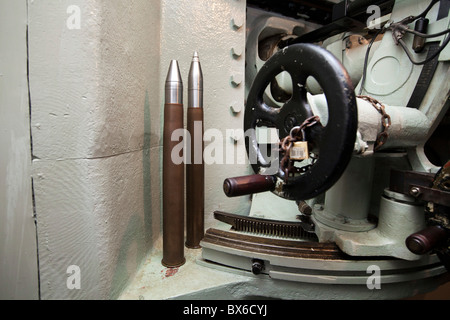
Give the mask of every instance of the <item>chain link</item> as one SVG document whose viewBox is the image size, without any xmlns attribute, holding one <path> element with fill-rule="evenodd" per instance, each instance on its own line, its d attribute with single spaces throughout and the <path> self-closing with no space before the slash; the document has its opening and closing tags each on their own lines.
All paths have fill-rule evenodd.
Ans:
<svg viewBox="0 0 450 320">
<path fill-rule="evenodd" d="M 304 121 L 300 126 L 293 127 L 288 135 L 280 141 L 280 151 L 283 155 L 280 164 L 281 169 L 285 174 L 285 179 L 286 181 L 290 173 L 300 173 L 308 171 L 311 165 L 305 166 L 301 168 L 294 167 L 293 162 L 290 158 L 290 150 L 294 144 L 294 142 L 305 140 L 305 129 L 320 123 L 320 118 L 317 116 L 312 116 Z M 372 104 L 375 109 L 381 114 L 382 131 L 377 136 L 374 148 L 375 152 L 385 144 L 389 136 L 388 131 L 392 123 L 391 121 L 391 117 L 386 113 L 384 105 L 374 98 L 366 95 L 359 95 L 358 97 Z"/>
<path fill-rule="evenodd" d="M 280 141 L 280 152 L 284 154 L 284 155 L 280 163 L 281 168 L 285 174 L 285 181 L 287 180 L 289 173 L 298 172 L 306 172 L 310 166 L 306 166 L 302 168 L 298 168 L 293 166 L 293 161 L 290 160 L 290 150 L 294 144 L 294 142 L 301 141 L 305 141 L 305 129 L 313 126 L 320 123 L 320 118 L 317 116 L 312 116 L 304 121 L 300 126 L 293 127 L 288 135 Z"/>
<path fill-rule="evenodd" d="M 360 98 L 372 104 L 374 107 L 381 115 L 382 130 L 378 135 L 375 143 L 374 150 L 375 151 L 379 150 L 386 142 L 389 136 L 388 130 L 390 127 L 392 123 L 391 122 L 391 117 L 386 113 L 384 105 L 374 98 L 366 95 L 360 95 L 356 98 Z"/>
</svg>

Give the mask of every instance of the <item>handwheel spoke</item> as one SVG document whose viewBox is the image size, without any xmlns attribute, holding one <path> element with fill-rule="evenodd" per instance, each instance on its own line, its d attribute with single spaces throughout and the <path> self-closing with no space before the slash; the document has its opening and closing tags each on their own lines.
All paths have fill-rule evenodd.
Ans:
<svg viewBox="0 0 450 320">
<path fill-rule="evenodd" d="M 304 75 L 296 73 L 290 73 L 290 75 L 292 79 L 292 98 L 290 99 L 297 101 L 305 101 L 306 99 L 306 79 Z"/>
<path fill-rule="evenodd" d="M 319 154 L 320 146 L 322 143 L 322 138 L 325 132 L 326 128 L 319 123 L 310 128 L 309 127 L 306 131 L 306 140 L 311 142 L 310 143 L 311 151 L 315 153 L 315 154 Z"/>
<path fill-rule="evenodd" d="M 256 121 L 260 120 L 266 123 L 271 124 L 276 126 L 279 120 L 280 110 L 279 108 L 275 108 L 271 107 L 264 103 L 260 103 L 257 110 L 256 111 Z"/>
</svg>

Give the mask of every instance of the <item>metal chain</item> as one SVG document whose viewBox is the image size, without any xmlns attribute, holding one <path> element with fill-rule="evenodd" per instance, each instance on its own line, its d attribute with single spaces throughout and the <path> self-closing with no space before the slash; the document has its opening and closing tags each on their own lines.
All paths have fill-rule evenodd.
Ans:
<svg viewBox="0 0 450 320">
<path fill-rule="evenodd" d="M 366 95 L 358 95 L 357 98 L 360 98 L 371 103 L 374 107 L 381 115 L 382 130 L 378 135 L 375 143 L 374 150 L 375 151 L 379 150 L 379 148 L 385 144 L 389 136 L 388 131 L 392 123 L 391 121 L 391 117 L 386 113 L 384 105 L 374 98 Z"/>
<path fill-rule="evenodd" d="M 305 128 L 308 128 L 320 123 L 320 118 L 317 116 L 312 116 L 304 121 L 300 126 L 293 127 L 288 135 L 280 141 L 280 150 L 284 155 L 280 163 L 280 167 L 285 173 L 285 180 L 287 180 L 288 174 L 294 170 L 304 172 L 309 168 L 302 169 L 304 168 L 297 168 L 292 165 L 293 161 L 290 160 L 290 150 L 295 142 L 305 140 Z"/>
</svg>

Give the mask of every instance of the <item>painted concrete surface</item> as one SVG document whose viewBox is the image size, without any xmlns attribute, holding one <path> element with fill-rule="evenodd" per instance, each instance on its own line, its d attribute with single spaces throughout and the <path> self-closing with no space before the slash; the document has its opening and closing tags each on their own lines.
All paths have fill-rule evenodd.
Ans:
<svg viewBox="0 0 450 320">
<path fill-rule="evenodd" d="M 94 2 L 90 1 L 47 1 L 29 1 L 29 44 L 30 66 L 31 126 L 33 141 L 33 172 L 38 234 L 41 289 L 41 299 L 115 299 L 136 272 L 160 231 L 160 197 L 159 184 L 160 160 L 159 57 L 160 53 L 159 38 L 160 12 L 159 2 L 135 1 Z M 70 289 L 67 284 L 71 265 L 79 267 L 80 289 Z"/>
<path fill-rule="evenodd" d="M 205 142 L 206 146 L 230 149 L 245 155 L 243 139 L 233 139 L 231 134 L 226 135 L 227 129 L 242 129 L 243 114 L 229 108 L 244 101 L 245 39 L 245 1 L 174 1 L 119 1 L 97 2 L 85 0 L 73 1 L 32 0 L 28 2 L 31 116 L 31 134 L 33 138 L 33 157 L 32 170 L 36 207 L 41 289 L 41 299 L 115 299 L 134 276 L 161 234 L 161 164 L 163 97 L 164 83 L 170 59 L 179 60 L 185 86 L 193 51 L 199 52 L 205 81 L 205 128 L 221 134 L 222 138 Z M 225 158 L 217 156 L 217 162 L 206 166 L 206 227 L 214 226 L 213 210 L 247 213 L 250 205 L 248 197 L 232 200 L 225 197 L 222 190 L 223 180 L 230 176 L 248 174 L 247 164 L 224 164 Z M 71 265 L 80 267 L 81 289 L 72 290 L 66 285 Z"/>
<path fill-rule="evenodd" d="M 41 289 L 43 299 L 96 299 L 113 298 L 134 274 L 152 243 L 152 235 L 158 232 L 159 222 L 154 223 L 151 212 L 159 208 L 147 199 L 151 192 L 144 194 L 151 186 L 145 186 L 143 167 L 144 157 L 142 151 L 102 159 L 87 159 L 67 161 L 35 161 L 33 170 L 36 177 L 35 190 L 36 196 L 36 210 L 38 214 L 39 250 Z M 67 268 L 72 265 L 79 266 L 81 271 L 81 290 L 66 290 L 66 281 L 68 277 Z M 157 158 L 153 157 L 150 161 L 157 162 Z M 109 188 L 112 183 L 115 188 Z M 158 185 L 156 180 L 153 185 Z"/>
<path fill-rule="evenodd" d="M 160 239 L 156 244 L 153 250 L 149 256 L 145 261 L 136 276 L 119 297 L 120 300 L 151 300 L 182 299 L 186 295 L 197 293 L 200 295 L 200 299 L 211 299 L 211 296 L 208 297 L 208 291 L 216 289 L 218 287 L 226 287 L 241 284 L 251 280 L 253 278 L 233 273 L 220 271 L 213 268 L 208 268 L 196 262 L 201 258 L 201 250 L 191 249 L 186 249 L 185 253 L 186 261 L 185 265 L 178 268 L 167 268 L 161 265 L 162 253 L 162 243 Z M 185 299 L 191 299 L 189 296 Z"/>
<path fill-rule="evenodd" d="M 27 70 L 27 56 L 26 37 L 27 9 L 25 1 L 8 0 L 0 2 L 0 78 L 0 248 L 0 299 L 38 299 L 38 280 L 36 236 L 33 212 L 31 170 L 31 159 Z"/>
<path fill-rule="evenodd" d="M 245 154 L 244 139 L 233 140 L 233 130 L 242 129 L 243 117 L 245 58 L 245 18 L 246 2 L 241 0 L 237 1 L 220 0 L 215 2 L 179 0 L 162 1 L 161 14 L 161 46 L 160 83 L 164 82 L 171 59 L 178 60 L 185 88 L 187 88 L 187 78 L 193 54 L 196 50 L 200 57 L 204 80 L 205 150 L 215 156 L 216 162 L 205 165 L 205 229 L 218 225 L 213 216 L 213 211 L 220 210 L 248 214 L 250 203 L 248 196 L 229 200 L 223 193 L 222 185 L 225 178 L 251 173 L 246 163 L 226 162 L 225 151 L 232 150 L 237 160 L 238 154 Z M 246 282 L 248 278 L 207 268 L 196 263 L 202 251 L 185 249 L 187 263 L 175 271 L 161 266 L 161 241 L 155 245 L 133 281 L 127 288 L 120 299 L 165 299 L 234 283 Z M 184 90 L 184 101 L 187 106 L 187 90 Z M 240 56 L 232 55 L 238 51 L 242 52 Z M 211 137 L 218 133 L 218 140 Z M 163 96 L 163 85 L 159 96 Z M 165 101 L 160 101 L 162 109 Z M 239 78 L 243 83 L 237 84 Z M 238 109 L 242 112 L 232 112 Z"/>
<path fill-rule="evenodd" d="M 170 61 L 174 59 L 178 60 L 185 87 L 184 94 L 185 107 L 187 103 L 187 80 L 193 53 L 197 51 L 199 55 L 204 77 L 204 110 L 205 142 L 205 153 L 212 154 L 217 161 L 211 164 L 205 165 L 205 201 L 206 227 L 214 225 L 212 214 L 214 210 L 221 210 L 239 213 L 248 214 L 250 206 L 249 197 L 230 199 L 225 196 L 222 186 L 225 179 L 234 176 L 244 175 L 250 173 L 248 165 L 243 162 L 231 161 L 227 164 L 225 156 L 225 149 L 233 151 L 237 160 L 238 154 L 246 155 L 243 137 L 236 142 L 233 138 L 233 130 L 243 129 L 243 124 L 245 93 L 245 66 L 246 0 L 195 1 L 187 0 L 166 0 L 162 2 L 161 15 L 161 66 L 160 83 L 164 83 Z M 211 137 L 215 133 L 220 135 L 218 141 Z M 222 154 L 214 154 L 213 149 L 220 150 Z M 241 52 L 239 56 L 233 55 L 233 52 Z M 234 113 L 233 110 L 242 110 Z M 238 80 L 242 81 L 237 85 Z"/>
<path fill-rule="evenodd" d="M 186 249 L 186 264 L 178 268 L 165 268 L 160 263 L 162 256 L 161 241 L 158 241 L 150 255 L 143 264 L 141 269 L 120 296 L 118 300 L 183 300 L 187 301 L 198 300 L 269 300 L 273 299 L 292 300 L 377 300 L 420 299 L 448 299 L 448 283 L 437 288 L 437 283 L 427 280 L 421 280 L 396 283 L 383 283 L 380 290 L 370 290 L 366 285 L 334 284 L 315 283 L 308 281 L 286 281 L 272 278 L 264 274 L 255 276 L 249 272 L 207 263 L 203 260 L 200 250 Z M 427 291 L 431 293 L 422 294 Z"/>
<path fill-rule="evenodd" d="M 222 0 L 213 2 L 180 0 L 167 0 L 162 2 L 161 13 L 161 45 L 160 84 L 164 82 L 171 59 L 178 60 L 184 84 L 184 101 L 187 106 L 187 78 L 193 54 L 196 50 L 200 57 L 204 79 L 205 150 L 215 156 L 216 162 L 205 165 L 205 229 L 218 225 L 213 216 L 214 210 L 222 210 L 237 213 L 248 214 L 250 207 L 250 199 L 246 197 L 231 199 L 226 197 L 222 188 L 223 180 L 229 177 L 243 175 L 250 173 L 246 162 L 238 163 L 234 160 L 227 164 L 225 150 L 234 152 L 235 157 L 246 154 L 243 138 L 234 140 L 234 130 L 243 128 L 243 106 L 245 95 L 244 77 L 245 69 L 245 26 L 246 2 L 242 0 L 232 1 Z M 187 263 L 175 271 L 161 266 L 161 239 L 155 246 L 133 281 L 126 289 L 120 299 L 165 299 L 235 283 L 247 282 L 249 278 L 204 267 L 196 263 L 202 251 L 185 249 Z M 219 134 L 219 140 L 210 137 L 215 134 Z M 159 96 L 163 96 L 163 85 Z M 160 101 L 162 109 L 165 101 Z"/>
</svg>

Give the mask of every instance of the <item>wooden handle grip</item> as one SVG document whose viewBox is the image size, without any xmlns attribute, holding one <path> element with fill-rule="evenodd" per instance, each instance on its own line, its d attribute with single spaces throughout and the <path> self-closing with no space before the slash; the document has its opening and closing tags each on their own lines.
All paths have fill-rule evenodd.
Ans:
<svg viewBox="0 0 450 320">
<path fill-rule="evenodd" d="M 229 197 L 233 197 L 258 193 L 269 191 L 272 191 L 275 187 L 276 183 L 276 179 L 274 176 L 266 175 L 250 175 L 239 177 L 229 178 L 224 181 L 223 187 L 225 194 Z"/>
</svg>

